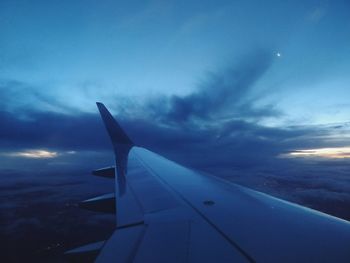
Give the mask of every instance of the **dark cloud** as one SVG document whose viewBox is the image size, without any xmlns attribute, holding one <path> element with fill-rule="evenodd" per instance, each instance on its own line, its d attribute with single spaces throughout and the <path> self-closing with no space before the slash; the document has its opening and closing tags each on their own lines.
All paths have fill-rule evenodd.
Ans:
<svg viewBox="0 0 350 263">
<path fill-rule="evenodd" d="M 257 107 L 256 102 L 259 98 L 254 89 L 256 83 L 270 67 L 272 60 L 270 53 L 260 50 L 247 57 L 238 60 L 235 65 L 216 73 L 211 73 L 194 92 L 185 96 L 175 96 L 158 98 L 141 105 L 131 105 L 120 102 L 118 119 L 137 144 L 151 149 L 179 162 L 192 167 L 213 172 L 217 169 L 225 169 L 229 171 L 238 167 L 242 169 L 254 166 L 260 167 L 267 163 L 272 166 L 280 163 L 279 155 L 300 148 L 314 148 L 324 146 L 344 145 L 347 139 L 333 135 L 343 132 L 345 124 L 329 127 L 318 126 L 292 127 L 266 127 L 258 123 L 266 117 L 279 116 L 280 113 L 268 105 Z M 0 144 L 3 149 L 48 148 L 65 150 L 96 151 L 111 149 L 110 144 L 99 115 L 80 112 L 61 113 L 49 111 L 40 111 L 31 109 L 28 105 L 20 115 L 17 111 L 9 111 L 5 106 L 0 113 L 0 119 L 3 125 L 0 131 Z M 44 97 L 34 94 L 36 99 L 50 104 L 50 97 Z M 7 82 L 6 90 L 0 89 L 3 94 L 11 94 L 10 82 Z M 24 84 L 13 82 L 14 90 L 18 91 L 19 84 L 24 89 Z"/>
<path fill-rule="evenodd" d="M 206 165 L 213 163 L 222 164 L 226 163 L 239 165 L 259 162 L 276 157 L 279 154 L 291 150 L 297 141 L 301 146 L 315 130 L 309 129 L 295 129 L 269 128 L 242 120 L 233 120 L 197 126 L 192 124 L 172 126 L 155 123 L 148 119 L 122 119 L 122 124 L 137 144 L 174 157 L 188 155 L 184 160 L 190 165 L 197 164 L 208 158 Z M 0 112 L 0 117 L 4 126 L 0 131 L 0 144 L 3 149 L 46 148 L 68 150 L 103 150 L 112 148 L 99 116 L 95 114 L 89 114 L 83 113 L 75 115 L 70 115 L 48 112 L 31 112 L 30 119 L 19 117 L 15 114 L 7 112 Z M 314 139 L 314 145 L 320 140 Z"/>
<path fill-rule="evenodd" d="M 60 113 L 48 112 L 34 112 L 26 111 L 26 118 L 14 113 L 2 111 L 0 117 L 2 123 L 2 127 L 0 131 L 0 141 L 3 147 L 20 147 L 24 148 L 31 147 L 50 147 L 67 149 L 68 148 L 72 149 L 81 148 L 100 149 L 107 146 L 106 135 L 99 117 L 95 114 L 85 114 L 69 115 Z"/>
<path fill-rule="evenodd" d="M 236 61 L 233 66 L 216 73 L 209 73 L 204 82 L 192 93 L 182 97 L 178 96 L 165 97 L 137 106 L 131 105 L 131 111 L 125 103 L 120 103 L 119 112 L 124 114 L 119 119 L 136 143 L 159 151 L 175 155 L 185 151 L 191 164 L 209 158 L 204 155 L 209 152 L 213 153 L 210 163 L 232 163 L 239 164 L 260 161 L 268 157 L 274 157 L 282 151 L 289 150 L 286 140 L 292 140 L 308 133 L 307 129 L 295 130 L 276 128 L 268 128 L 260 125 L 256 122 L 268 116 L 278 116 L 279 112 L 269 105 L 257 107 L 255 103 L 257 96 L 254 91 L 254 85 L 264 74 L 269 68 L 272 62 L 271 52 L 260 50 L 248 56 Z M 65 149 L 105 149 L 110 148 L 106 134 L 97 114 L 92 114 L 77 112 L 63 113 L 34 110 L 28 105 L 22 108 L 22 112 L 6 110 L 9 107 L 3 107 L 0 117 L 4 126 L 0 133 L 0 142 L 3 147 L 43 147 Z M 26 85 L 16 82 L 6 82 L 0 90 L 5 97 L 10 98 L 17 94 L 19 89 L 24 89 Z M 28 86 L 23 96 L 32 97 L 32 101 L 50 104 L 50 97 L 43 96 L 39 93 L 32 93 L 33 89 Z M 52 98 L 52 104 L 57 105 L 56 101 Z"/>
<path fill-rule="evenodd" d="M 254 85 L 264 74 L 270 67 L 273 62 L 271 52 L 260 50 L 238 60 L 233 65 L 219 72 L 214 72 L 208 73 L 205 79 L 198 85 L 197 90 L 192 93 L 185 96 L 174 95 L 167 98 L 161 98 L 155 101 L 149 102 L 148 108 L 155 117 L 166 123 L 181 123 L 191 121 L 198 119 L 206 121 L 217 121 L 218 118 L 226 117 L 238 117 L 242 118 L 252 117 L 256 118 L 258 117 L 275 116 L 280 113 L 270 105 L 256 108 L 252 99 Z"/>
</svg>

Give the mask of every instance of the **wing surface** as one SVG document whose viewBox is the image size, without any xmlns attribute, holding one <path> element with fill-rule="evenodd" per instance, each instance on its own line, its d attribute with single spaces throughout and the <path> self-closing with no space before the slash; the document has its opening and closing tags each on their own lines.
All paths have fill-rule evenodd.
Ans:
<svg viewBox="0 0 350 263">
<path fill-rule="evenodd" d="M 115 203 L 117 228 L 101 249 L 95 262 L 277 262 L 293 263 L 298 262 L 350 262 L 350 223 L 346 221 L 237 185 L 213 176 L 203 174 L 182 166 L 146 149 L 135 146 L 116 121 L 102 104 L 97 104 L 112 141 L 116 155 L 116 186 Z M 90 204 L 106 203 L 114 195 L 109 195 L 85 201 L 85 205 Z M 114 177 L 110 167 L 94 173 L 106 177 Z M 123 150 L 118 149 L 121 144 Z"/>
<path fill-rule="evenodd" d="M 224 237 L 228 243 L 236 244 L 237 248 L 246 255 L 251 262 L 350 262 L 350 223 L 344 220 L 255 191 L 209 175 L 205 175 L 179 165 L 143 148 L 134 148 L 132 151 L 152 174 L 161 180 L 175 192 L 198 214 L 214 229 Z"/>
</svg>

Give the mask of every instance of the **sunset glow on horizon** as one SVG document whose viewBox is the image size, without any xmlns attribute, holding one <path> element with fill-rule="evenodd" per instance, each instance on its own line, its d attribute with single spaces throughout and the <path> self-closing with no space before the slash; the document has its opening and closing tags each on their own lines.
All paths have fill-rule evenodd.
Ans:
<svg viewBox="0 0 350 263">
<path fill-rule="evenodd" d="M 58 156 L 58 153 L 53 151 L 43 150 L 39 149 L 41 150 L 30 150 L 15 152 L 10 153 L 6 154 L 6 155 L 14 157 L 20 157 L 37 159 L 54 158 Z"/>
<path fill-rule="evenodd" d="M 285 155 L 282 156 L 286 157 L 302 157 L 306 158 L 311 157 L 317 157 L 333 159 L 339 159 L 350 158 L 350 147 L 333 147 L 329 148 L 325 148 L 311 149 L 297 150 L 289 153 Z"/>
</svg>

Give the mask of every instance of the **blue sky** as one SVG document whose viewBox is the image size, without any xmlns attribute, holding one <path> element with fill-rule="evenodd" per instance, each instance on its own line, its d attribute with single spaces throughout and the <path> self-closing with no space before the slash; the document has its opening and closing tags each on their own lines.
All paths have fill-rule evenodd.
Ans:
<svg viewBox="0 0 350 263">
<path fill-rule="evenodd" d="M 95 241 L 114 227 L 112 218 L 80 211 L 74 204 L 82 200 L 111 190 L 111 184 L 86 175 L 90 170 L 110 165 L 113 161 L 110 144 L 95 105 L 96 100 L 104 102 L 136 143 L 190 167 L 206 171 L 252 188 L 338 216 L 349 220 L 350 190 L 350 73 L 350 4 L 348 0 L 262 1 L 50 1 L 1 0 L 0 5 L 0 191 L 2 219 L 0 241 L 9 252 L 2 261 L 22 262 L 21 256 L 37 262 L 46 259 L 62 259 L 62 252 L 79 244 Z M 13 253 L 20 247 L 25 253 Z M 47 252 L 53 247 L 54 254 Z M 88 217 L 86 224 L 80 223 Z"/>
<path fill-rule="evenodd" d="M 95 1 L 1 1 L 0 77 L 2 82 L 17 81 L 44 96 L 53 97 L 68 107 L 91 112 L 95 110 L 92 102 L 99 100 L 116 104 L 115 100 L 135 99 L 143 101 L 152 97 L 163 95 L 186 95 L 196 90 L 208 73 L 221 71 L 233 64 L 244 63 L 245 58 L 261 48 L 273 56 L 270 66 L 254 85 L 250 96 L 259 98 L 254 103 L 261 105 L 272 104 L 285 115 L 265 123 L 271 125 L 282 125 L 291 121 L 297 124 L 344 122 L 348 120 L 350 110 L 347 91 L 350 81 L 347 71 L 350 62 L 350 32 L 349 5 L 347 1 L 269 1 L 262 3 L 254 1 L 105 1 L 101 4 Z M 35 98 L 26 98 L 26 103 L 31 103 L 35 108 Z M 16 108 L 15 103 L 8 107 Z M 50 107 L 42 110 L 54 110 Z"/>
</svg>

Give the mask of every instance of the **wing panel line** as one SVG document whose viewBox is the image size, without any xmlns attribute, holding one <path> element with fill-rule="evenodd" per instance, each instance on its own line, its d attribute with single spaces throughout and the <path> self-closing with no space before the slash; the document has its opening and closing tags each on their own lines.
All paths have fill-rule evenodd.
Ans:
<svg viewBox="0 0 350 263">
<path fill-rule="evenodd" d="M 251 263 L 256 263 L 256 261 L 242 248 L 239 245 L 223 232 L 213 223 L 198 209 L 194 206 L 181 194 L 169 184 L 164 179 L 157 175 L 157 173 L 149 166 L 145 163 L 139 155 L 136 152 L 134 153 L 137 158 L 147 170 L 161 181 L 176 193 L 181 199 L 182 200 L 195 211 L 211 226 L 219 233 L 220 233 L 223 238 L 227 241 L 236 249 Z"/>
</svg>

